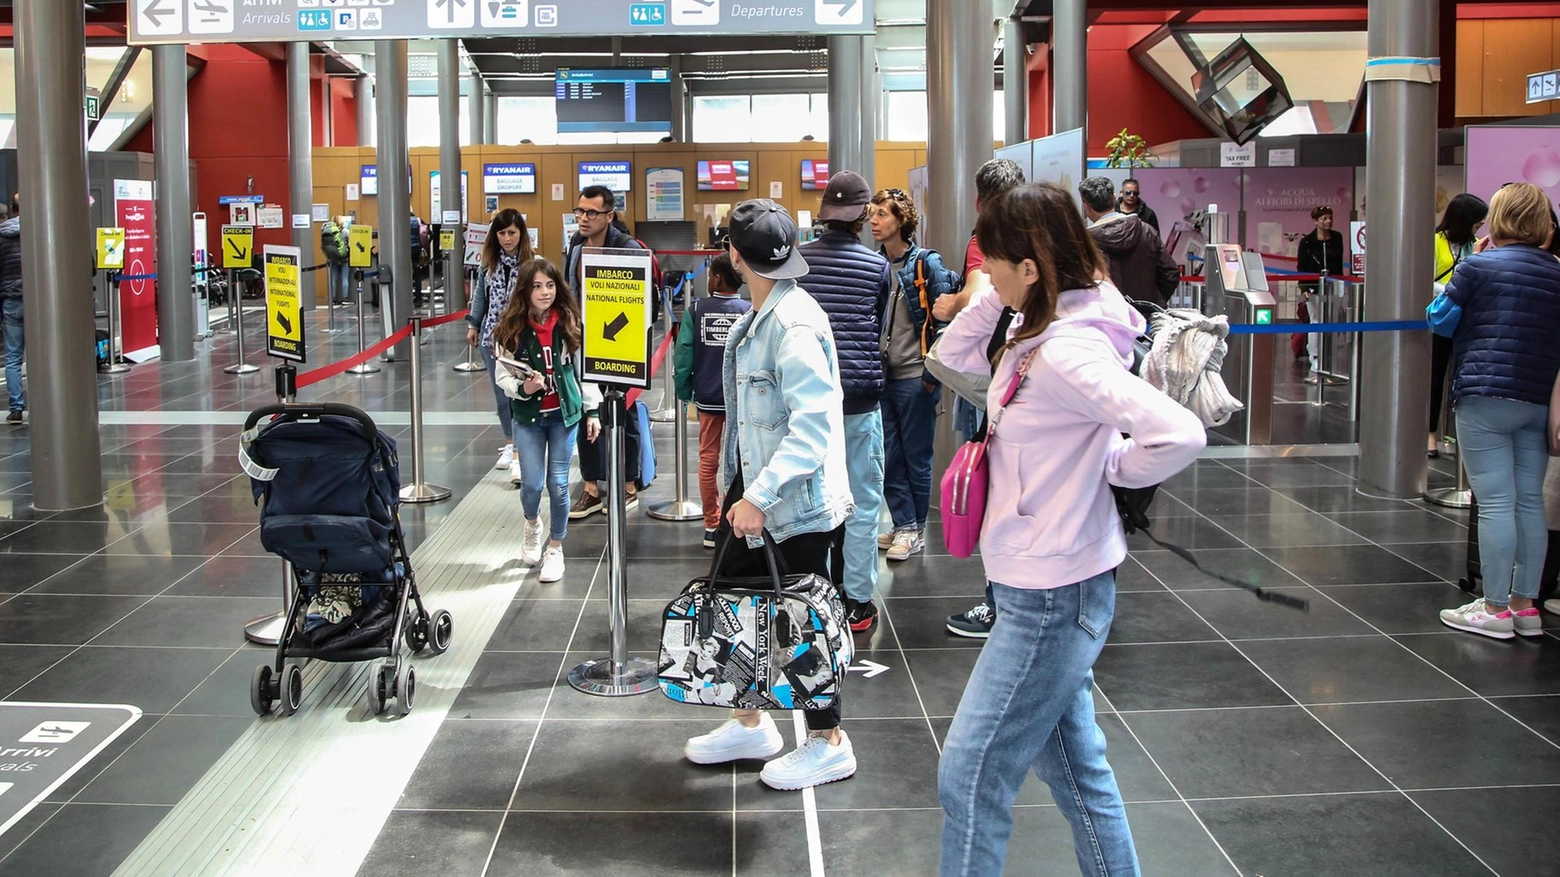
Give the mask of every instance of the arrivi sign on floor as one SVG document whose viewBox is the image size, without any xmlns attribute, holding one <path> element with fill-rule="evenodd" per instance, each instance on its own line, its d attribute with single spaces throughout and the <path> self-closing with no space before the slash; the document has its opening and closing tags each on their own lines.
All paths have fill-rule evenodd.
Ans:
<svg viewBox="0 0 1560 877">
<path fill-rule="evenodd" d="M 0 702 L 0 835 L 5 833 L 49 794 L 106 747 L 141 716 L 140 708 L 126 705 L 19 702 Z"/>
</svg>

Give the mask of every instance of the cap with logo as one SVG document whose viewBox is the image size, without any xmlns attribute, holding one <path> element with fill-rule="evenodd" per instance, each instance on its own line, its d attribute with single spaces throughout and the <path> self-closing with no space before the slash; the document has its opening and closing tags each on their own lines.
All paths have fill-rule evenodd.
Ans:
<svg viewBox="0 0 1560 877">
<path fill-rule="evenodd" d="M 796 247 L 797 225 L 786 209 L 769 199 L 755 199 L 740 203 L 732 212 L 729 219 L 729 242 L 750 269 L 762 277 L 777 280 L 806 276 L 809 269 Z"/>
<path fill-rule="evenodd" d="M 831 177 L 823 194 L 818 216 L 819 220 L 853 222 L 862 216 L 864 207 L 871 202 L 872 191 L 866 180 L 860 175 L 851 171 L 840 171 Z"/>
</svg>

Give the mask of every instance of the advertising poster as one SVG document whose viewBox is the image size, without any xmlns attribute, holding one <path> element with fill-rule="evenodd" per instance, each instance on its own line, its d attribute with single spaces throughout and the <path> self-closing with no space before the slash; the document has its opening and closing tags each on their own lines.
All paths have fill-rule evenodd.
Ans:
<svg viewBox="0 0 1560 877">
<path fill-rule="evenodd" d="M 125 229 L 123 273 L 132 277 L 156 273 L 153 185 L 150 181 L 130 180 L 116 180 L 114 184 L 116 225 Z M 133 279 L 120 282 L 120 313 L 122 348 L 127 356 L 157 346 L 156 281 L 151 279 Z"/>
<path fill-rule="evenodd" d="M 1469 126 L 1467 130 L 1465 157 L 1467 191 L 1487 201 L 1505 182 L 1530 182 L 1542 189 L 1553 203 L 1560 195 L 1560 128 Z"/>
<path fill-rule="evenodd" d="M 475 267 L 480 265 L 489 230 L 490 224 L 468 223 L 465 229 L 464 265 L 468 267 Z M 535 229 L 529 229 L 534 236 Z"/>
<path fill-rule="evenodd" d="M 1032 181 L 1053 182 L 1074 193 L 1077 185 L 1085 177 L 1086 155 L 1085 142 L 1083 130 L 1078 128 L 1030 141 L 1031 149 L 1030 163 L 1026 170 L 1026 177 Z"/>
<path fill-rule="evenodd" d="M 680 168 L 653 168 L 647 172 L 647 221 L 682 221 L 685 216 L 684 183 L 684 171 Z"/>
<path fill-rule="evenodd" d="M 430 176 L 430 211 L 428 220 L 429 224 L 440 223 L 443 215 L 442 196 L 442 189 L 439 171 L 431 171 Z M 469 216 L 469 205 L 468 190 L 469 174 L 465 171 L 461 171 L 461 212 Z M 462 221 L 457 217 L 456 222 Z"/>
<path fill-rule="evenodd" d="M 749 188 L 750 172 L 749 162 L 745 160 L 713 160 L 697 162 L 698 188 L 703 191 L 745 191 Z"/>
<path fill-rule="evenodd" d="M 583 361 L 584 380 L 608 383 L 626 387 L 646 388 L 650 385 L 651 261 L 648 253 L 627 254 L 621 251 L 603 251 L 587 248 L 581 255 L 583 287 L 581 296 L 584 322 Z"/>
<path fill-rule="evenodd" d="M 264 275 L 267 309 L 267 353 L 272 356 L 301 363 L 306 361 L 300 283 L 300 249 L 295 247 L 268 245 L 264 248 Z"/>
<path fill-rule="evenodd" d="M 830 176 L 828 160 L 812 159 L 802 159 L 801 164 L 801 189 L 809 191 L 825 189 Z"/>
<path fill-rule="evenodd" d="M 1265 254 L 1285 257 L 1278 260 L 1269 260 L 1268 267 L 1294 271 L 1296 266 L 1292 259 L 1297 253 L 1300 240 L 1316 228 L 1310 214 L 1317 206 L 1331 207 L 1334 217 L 1334 232 L 1341 237 L 1346 234 L 1353 197 L 1353 168 L 1256 168 L 1246 171 L 1245 204 L 1247 231 L 1247 248 Z"/>
</svg>

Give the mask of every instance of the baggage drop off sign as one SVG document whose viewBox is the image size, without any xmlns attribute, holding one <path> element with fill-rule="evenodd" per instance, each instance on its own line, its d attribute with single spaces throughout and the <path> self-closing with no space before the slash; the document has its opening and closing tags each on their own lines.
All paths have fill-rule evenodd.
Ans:
<svg viewBox="0 0 1560 877">
<path fill-rule="evenodd" d="M 581 257 L 582 288 L 584 380 L 628 387 L 648 388 L 650 384 L 651 262 L 648 252 L 632 250 L 585 250 Z"/>
<path fill-rule="evenodd" d="M 295 247 L 267 245 L 264 251 L 265 281 L 267 308 L 267 353 L 275 357 L 302 363 L 306 361 L 300 283 L 300 249 Z"/>
</svg>

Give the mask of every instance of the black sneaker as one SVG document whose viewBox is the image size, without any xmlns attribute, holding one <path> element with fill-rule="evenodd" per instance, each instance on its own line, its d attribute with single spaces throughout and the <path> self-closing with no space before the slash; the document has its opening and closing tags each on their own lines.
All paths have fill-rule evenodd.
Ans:
<svg viewBox="0 0 1560 877">
<path fill-rule="evenodd" d="M 946 626 L 949 632 L 959 636 L 984 639 L 988 638 L 995 621 L 995 610 L 984 602 L 963 613 L 953 615 L 948 618 Z"/>
<path fill-rule="evenodd" d="M 870 630 L 877 622 L 879 611 L 872 600 L 861 603 L 851 601 L 847 618 L 850 629 L 853 633 L 860 633 Z"/>
<path fill-rule="evenodd" d="M 10 425 L 21 425 L 24 421 L 23 411 L 19 409 L 10 411 L 6 419 L 6 423 Z"/>
<path fill-rule="evenodd" d="M 702 544 L 705 549 L 713 549 L 717 547 L 717 541 L 718 529 L 705 529 L 703 532 L 703 540 Z"/>
</svg>

